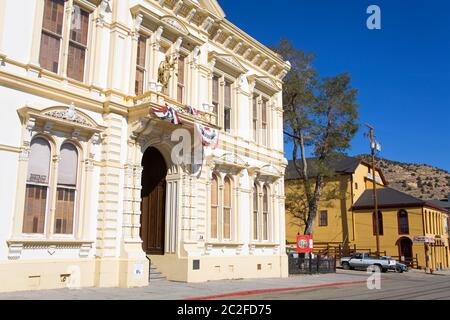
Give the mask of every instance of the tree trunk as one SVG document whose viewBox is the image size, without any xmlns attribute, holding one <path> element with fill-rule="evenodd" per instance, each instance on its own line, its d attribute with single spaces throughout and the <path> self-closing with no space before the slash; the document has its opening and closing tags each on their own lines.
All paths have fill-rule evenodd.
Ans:
<svg viewBox="0 0 450 320">
<path fill-rule="evenodd" d="M 307 224 L 305 230 L 305 235 L 313 235 L 314 231 L 315 223 L 314 225 L 315 221 L 317 215 L 318 207 L 322 191 L 323 176 L 319 175 L 316 178 L 316 185 L 314 195 L 309 203 L 309 215 Z"/>
</svg>

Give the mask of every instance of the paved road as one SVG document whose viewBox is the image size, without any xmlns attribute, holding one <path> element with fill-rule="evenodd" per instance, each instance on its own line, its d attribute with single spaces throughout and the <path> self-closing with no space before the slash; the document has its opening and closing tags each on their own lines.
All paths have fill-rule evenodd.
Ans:
<svg viewBox="0 0 450 320">
<path fill-rule="evenodd" d="M 0 293 L 0 300 L 34 299 L 57 300 L 171 300 L 199 298 L 211 298 L 245 300 L 329 300 L 335 299 L 362 300 L 393 299 L 397 300 L 418 299 L 443 299 L 450 300 L 450 271 L 439 275 L 427 275 L 418 271 L 402 274 L 391 273 L 382 275 L 381 290 L 368 290 L 366 282 L 369 275 L 363 271 L 348 271 L 338 270 L 337 274 L 309 276 L 296 276 L 285 279 L 272 279 L 224 281 L 220 281 L 197 284 L 191 284 L 162 281 L 152 283 L 149 287 L 132 289 L 106 288 L 90 288 L 78 290 L 70 290 L 66 289 L 43 291 Z"/>
<path fill-rule="evenodd" d="M 235 298 L 230 298 L 230 300 L 295 300 L 450 300 L 450 276 L 442 274 L 436 275 L 427 275 L 422 272 L 415 271 L 402 274 L 390 273 L 382 275 L 380 290 L 369 290 L 366 284 L 361 284 L 323 288 L 271 293 Z M 367 278 L 365 272 L 355 271 L 340 271 L 341 274 L 358 275 Z"/>
</svg>

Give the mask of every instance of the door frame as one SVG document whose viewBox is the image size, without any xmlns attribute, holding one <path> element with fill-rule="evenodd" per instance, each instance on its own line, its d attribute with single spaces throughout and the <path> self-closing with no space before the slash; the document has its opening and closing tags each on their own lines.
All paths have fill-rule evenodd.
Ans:
<svg viewBox="0 0 450 320">
<path fill-rule="evenodd" d="M 140 235 L 142 242 L 142 250 L 148 255 L 165 255 L 166 249 L 166 222 L 167 188 L 167 181 L 168 167 L 163 154 L 158 148 L 150 146 L 144 151 L 142 159 L 142 165 L 143 169 L 141 179 L 141 185 L 142 189 L 141 196 L 141 220 Z M 147 210 L 144 211 L 144 192 L 148 191 L 150 193 L 147 196 L 151 202 L 152 193 L 156 192 L 161 186 L 163 183 L 163 195 L 161 200 L 158 204 L 161 208 L 156 215 L 156 219 L 160 218 L 160 228 L 157 226 L 151 226 L 151 208 L 149 203 Z M 157 229 L 160 241 L 161 249 L 153 248 L 156 249 L 151 251 L 148 234 L 145 238 L 142 236 L 144 221 L 146 219 L 147 225 L 145 228 L 148 233 L 152 232 Z M 144 179 L 156 177 L 151 186 L 146 186 Z M 148 167 L 152 168 L 152 173 L 156 172 L 155 176 L 151 174 L 147 176 L 146 167 L 146 163 L 149 163 Z M 162 169 L 160 176 L 159 175 L 158 168 Z M 159 165 L 155 169 L 155 163 Z M 154 241 L 159 244 L 158 240 Z M 148 180 L 147 183 L 151 183 Z M 155 196 L 159 197 L 158 194 Z M 152 189 L 151 191 L 147 189 Z"/>
<path fill-rule="evenodd" d="M 408 237 L 400 237 L 402 238 L 398 239 L 397 243 L 399 256 L 400 261 L 402 256 L 402 252 L 403 254 L 402 249 L 403 249 L 402 245 L 403 241 L 409 240 L 408 241 L 410 242 L 411 246 L 411 259 L 414 259 L 414 244 L 412 240 Z M 409 258 L 405 256 L 405 259 Z"/>
</svg>

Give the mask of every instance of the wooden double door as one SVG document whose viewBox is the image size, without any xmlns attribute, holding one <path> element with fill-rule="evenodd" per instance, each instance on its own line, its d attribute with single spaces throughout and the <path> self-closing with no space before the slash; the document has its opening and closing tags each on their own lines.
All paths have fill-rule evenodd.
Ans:
<svg viewBox="0 0 450 320">
<path fill-rule="evenodd" d="M 143 242 L 143 250 L 150 255 L 164 255 L 165 249 L 165 222 L 166 200 L 166 185 L 167 167 L 164 159 L 160 152 L 154 148 L 150 148 L 145 152 L 142 163 L 143 167 L 142 181 L 141 224 L 141 238 Z"/>
</svg>

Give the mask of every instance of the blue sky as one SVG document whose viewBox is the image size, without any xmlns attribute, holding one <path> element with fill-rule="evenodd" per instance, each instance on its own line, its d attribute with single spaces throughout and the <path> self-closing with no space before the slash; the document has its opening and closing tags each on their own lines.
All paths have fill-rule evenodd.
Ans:
<svg viewBox="0 0 450 320">
<path fill-rule="evenodd" d="M 360 122 L 375 125 L 377 138 L 383 145 L 382 157 L 400 161 L 430 164 L 450 171 L 450 0 L 421 1 L 387 0 L 366 1 L 362 0 L 288 0 L 276 2 L 281 6 L 273 5 L 272 1 L 250 0 L 241 1 L 231 0 L 219 0 L 229 20 L 261 42 L 267 45 L 276 44 L 282 36 L 288 38 L 298 47 L 306 51 L 315 52 L 317 56 L 315 66 L 324 77 L 348 71 L 353 79 L 352 85 L 359 89 Z M 367 30 L 367 6 L 375 4 L 381 8 L 382 18 L 382 30 Z M 352 143 L 350 154 L 369 153 L 369 144 L 364 136 L 366 129 L 361 129 Z"/>
</svg>

